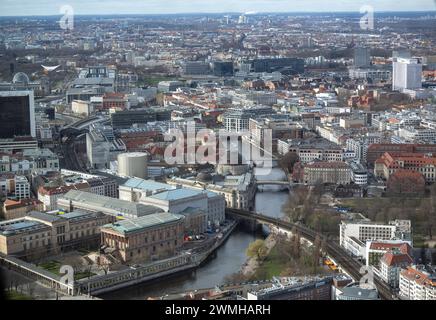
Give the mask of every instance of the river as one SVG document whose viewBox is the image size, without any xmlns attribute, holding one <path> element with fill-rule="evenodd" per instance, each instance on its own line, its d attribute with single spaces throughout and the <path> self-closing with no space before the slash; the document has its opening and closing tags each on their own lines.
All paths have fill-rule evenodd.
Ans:
<svg viewBox="0 0 436 320">
<path fill-rule="evenodd" d="M 149 283 L 140 284 L 101 295 L 100 297 L 104 299 L 145 299 L 151 296 L 159 296 L 171 293 L 183 292 L 192 289 L 197 289 L 210 288 L 223 283 L 227 276 L 231 275 L 239 271 L 241 267 L 247 259 L 245 251 L 249 244 L 257 238 L 262 238 L 262 233 L 254 234 L 240 229 L 236 229 L 229 238 L 217 251 L 216 258 L 211 259 L 194 273 L 180 274 L 175 275 Z M 278 217 L 282 215 L 281 208 L 288 198 L 288 191 L 280 191 L 280 186 L 263 186 L 263 191 L 257 193 L 255 201 L 256 211 L 274 217 Z M 285 180 L 287 176 L 279 169 L 274 169 L 265 176 L 263 169 L 256 169 L 255 173 L 257 179 L 272 180 Z"/>
</svg>

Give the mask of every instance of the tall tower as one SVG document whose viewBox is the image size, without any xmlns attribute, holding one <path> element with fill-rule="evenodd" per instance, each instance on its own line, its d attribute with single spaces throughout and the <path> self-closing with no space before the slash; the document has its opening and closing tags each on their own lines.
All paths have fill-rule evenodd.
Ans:
<svg viewBox="0 0 436 320">
<path fill-rule="evenodd" d="M 0 138 L 14 138 L 14 136 L 29 136 L 36 137 L 35 113 L 34 108 L 34 91 L 0 91 Z"/>
<path fill-rule="evenodd" d="M 422 61 L 417 58 L 394 58 L 393 63 L 393 80 L 392 89 L 395 90 L 401 91 L 405 89 L 418 89 L 422 88 Z"/>
<path fill-rule="evenodd" d="M 371 61 L 370 50 L 369 48 L 361 47 L 356 47 L 354 53 L 354 66 L 358 68 L 365 68 L 370 66 Z"/>
</svg>

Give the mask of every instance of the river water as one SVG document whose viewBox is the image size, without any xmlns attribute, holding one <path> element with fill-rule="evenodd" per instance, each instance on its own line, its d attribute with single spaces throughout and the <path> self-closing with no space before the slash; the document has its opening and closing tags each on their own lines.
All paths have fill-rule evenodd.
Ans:
<svg viewBox="0 0 436 320">
<path fill-rule="evenodd" d="M 196 289 L 210 288 L 223 283 L 226 277 L 239 271 L 241 267 L 247 259 L 245 252 L 249 244 L 257 238 L 264 236 L 260 233 L 256 234 L 239 229 L 236 229 L 229 238 L 217 251 L 216 258 L 211 259 L 194 273 L 178 274 L 152 282 L 137 285 L 122 289 L 99 296 L 104 299 L 145 299 L 151 296 L 159 296 L 171 293 L 181 292 Z M 279 217 L 283 214 L 281 208 L 288 198 L 288 191 L 280 191 L 281 186 L 264 186 L 261 191 L 257 193 L 255 201 L 256 211 L 274 217 Z M 286 176 L 281 170 L 277 168 L 265 175 L 263 169 L 256 169 L 255 173 L 258 180 L 286 180 Z"/>
</svg>

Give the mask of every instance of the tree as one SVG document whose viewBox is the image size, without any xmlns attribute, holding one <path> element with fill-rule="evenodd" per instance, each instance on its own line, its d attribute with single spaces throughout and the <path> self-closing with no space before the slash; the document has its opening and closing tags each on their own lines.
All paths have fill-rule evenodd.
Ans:
<svg viewBox="0 0 436 320">
<path fill-rule="evenodd" d="M 251 243 L 247 249 L 246 254 L 250 257 L 255 257 L 260 260 L 265 258 L 267 254 L 267 249 L 265 245 L 265 241 L 260 239 Z"/>
<path fill-rule="evenodd" d="M 297 153 L 293 152 L 288 152 L 280 159 L 279 164 L 281 168 L 289 173 L 292 173 L 294 165 L 299 161 L 299 157 L 298 157 Z"/>
<path fill-rule="evenodd" d="M 299 259 L 301 255 L 301 239 L 299 231 L 294 227 L 292 231 L 291 246 L 291 252 L 293 257 L 297 259 Z"/>
<path fill-rule="evenodd" d="M 314 273 L 316 273 L 316 271 L 319 265 L 319 261 L 321 257 L 321 253 L 322 241 L 319 235 L 317 235 L 313 244 L 312 261 L 312 262 Z"/>
</svg>

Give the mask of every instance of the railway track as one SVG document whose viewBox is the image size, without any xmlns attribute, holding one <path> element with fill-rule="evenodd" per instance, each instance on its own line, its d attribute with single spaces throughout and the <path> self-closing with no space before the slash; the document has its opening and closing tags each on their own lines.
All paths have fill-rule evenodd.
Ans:
<svg viewBox="0 0 436 320">
<path fill-rule="evenodd" d="M 328 237 L 309 228 L 302 225 L 284 221 L 280 219 L 270 217 L 260 214 L 248 211 L 236 209 L 226 209 L 226 212 L 230 214 L 238 217 L 252 219 L 269 224 L 271 224 L 277 227 L 290 231 L 294 229 L 300 232 L 301 236 L 309 241 L 314 242 L 317 237 L 322 241 L 325 240 L 327 254 L 333 258 L 350 276 L 356 280 L 361 279 L 365 273 L 361 273 L 362 268 L 364 265 L 350 257 L 347 252 L 336 243 L 332 242 Z M 393 300 L 394 296 L 391 288 L 378 277 L 374 274 L 374 284 L 377 288 L 382 299 L 387 300 Z"/>
</svg>

